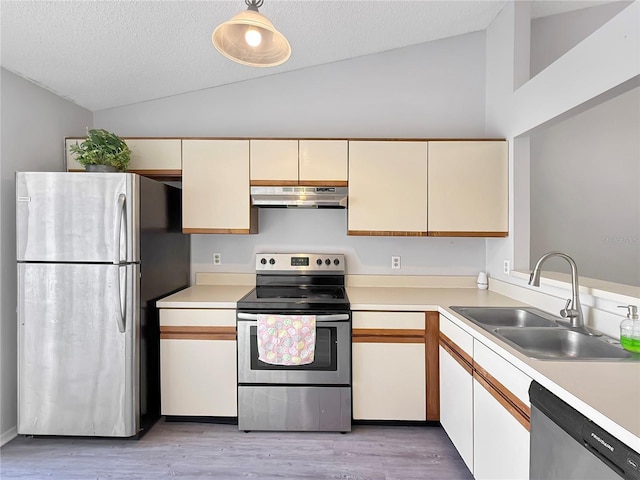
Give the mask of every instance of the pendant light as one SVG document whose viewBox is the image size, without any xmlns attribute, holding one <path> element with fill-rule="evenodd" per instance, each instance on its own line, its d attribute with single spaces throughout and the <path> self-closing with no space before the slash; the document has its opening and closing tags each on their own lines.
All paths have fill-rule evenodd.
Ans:
<svg viewBox="0 0 640 480">
<path fill-rule="evenodd" d="M 249 9 L 236 15 L 228 21 L 221 24 L 215 29 L 212 35 L 212 41 L 216 49 L 223 55 L 232 60 L 245 65 L 259 67 L 277 66 L 285 62 L 291 56 L 291 49 L 287 40 L 273 25 L 266 17 L 258 12 L 258 8 L 263 5 L 264 0 L 244 0 Z"/>
</svg>

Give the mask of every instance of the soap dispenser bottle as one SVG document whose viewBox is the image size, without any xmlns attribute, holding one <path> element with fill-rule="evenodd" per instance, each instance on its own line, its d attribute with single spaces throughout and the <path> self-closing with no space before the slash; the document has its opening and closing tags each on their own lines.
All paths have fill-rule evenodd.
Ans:
<svg viewBox="0 0 640 480">
<path fill-rule="evenodd" d="M 634 305 L 619 306 L 619 308 L 627 308 L 627 318 L 620 323 L 620 340 L 622 347 L 631 352 L 640 353 L 640 319 L 638 315 L 638 308 Z"/>
</svg>

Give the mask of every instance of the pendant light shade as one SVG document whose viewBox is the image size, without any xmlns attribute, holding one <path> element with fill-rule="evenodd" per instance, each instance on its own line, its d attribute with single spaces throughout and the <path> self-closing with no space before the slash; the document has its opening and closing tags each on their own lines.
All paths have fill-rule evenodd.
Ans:
<svg viewBox="0 0 640 480">
<path fill-rule="evenodd" d="M 249 9 L 236 15 L 228 21 L 223 23 L 216 28 L 212 35 L 212 41 L 216 49 L 223 55 L 232 60 L 245 65 L 259 67 L 277 66 L 285 62 L 291 56 L 291 49 L 287 40 L 273 25 L 267 18 L 258 12 L 258 7 L 262 6 L 264 0 L 244 0 Z"/>
</svg>

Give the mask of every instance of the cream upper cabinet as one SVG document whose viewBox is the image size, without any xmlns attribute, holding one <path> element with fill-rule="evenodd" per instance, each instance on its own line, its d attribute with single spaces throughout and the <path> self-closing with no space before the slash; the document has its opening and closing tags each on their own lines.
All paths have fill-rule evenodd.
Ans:
<svg viewBox="0 0 640 480">
<path fill-rule="evenodd" d="M 250 205 L 249 162 L 249 140 L 203 140 L 183 140 L 182 145 L 183 168 L 182 174 L 183 216 L 183 233 L 227 233 L 238 234 L 257 233 L 257 210 Z"/>
<path fill-rule="evenodd" d="M 428 224 L 429 236 L 506 236 L 508 232 L 508 147 L 506 141 L 430 141 L 428 148 Z"/>
<path fill-rule="evenodd" d="M 182 167 L 182 157 L 181 146 L 182 140 L 178 138 L 127 138 L 123 137 L 123 139 L 131 150 L 131 161 L 128 167 L 127 171 L 138 173 L 150 176 L 157 175 L 168 176 L 180 176 Z M 67 165 L 66 168 L 69 171 L 83 171 L 86 169 L 75 160 L 75 154 L 70 151 L 70 145 L 83 142 L 84 138 L 65 138 L 65 145 Z"/>
<path fill-rule="evenodd" d="M 297 184 L 298 180 L 298 140 L 250 140 L 250 175 L 251 183 L 255 185 L 268 184 Z"/>
<path fill-rule="evenodd" d="M 299 140 L 299 183 L 302 185 L 312 185 L 317 182 L 323 185 L 346 186 L 348 179 L 348 144 L 347 140 Z"/>
<path fill-rule="evenodd" d="M 147 171 L 171 171 L 175 174 L 179 175 L 182 168 L 182 164 L 181 139 L 130 139 L 124 138 L 131 151 L 131 162 L 127 170 L 143 173 Z"/>
<path fill-rule="evenodd" d="M 427 142 L 421 141 L 349 141 L 349 188 L 348 235 L 426 236 L 427 232 Z"/>
</svg>

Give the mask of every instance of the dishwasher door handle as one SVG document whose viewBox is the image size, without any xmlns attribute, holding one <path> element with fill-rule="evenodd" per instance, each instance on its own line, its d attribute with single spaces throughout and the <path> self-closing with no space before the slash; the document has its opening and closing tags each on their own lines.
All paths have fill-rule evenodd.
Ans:
<svg viewBox="0 0 640 480">
<path fill-rule="evenodd" d="M 316 321 L 322 322 L 323 321 L 344 321 L 349 320 L 349 314 L 329 314 L 325 315 L 316 315 Z M 254 321 L 258 319 L 258 314 L 238 313 L 236 317 L 240 320 L 245 320 Z"/>
</svg>

